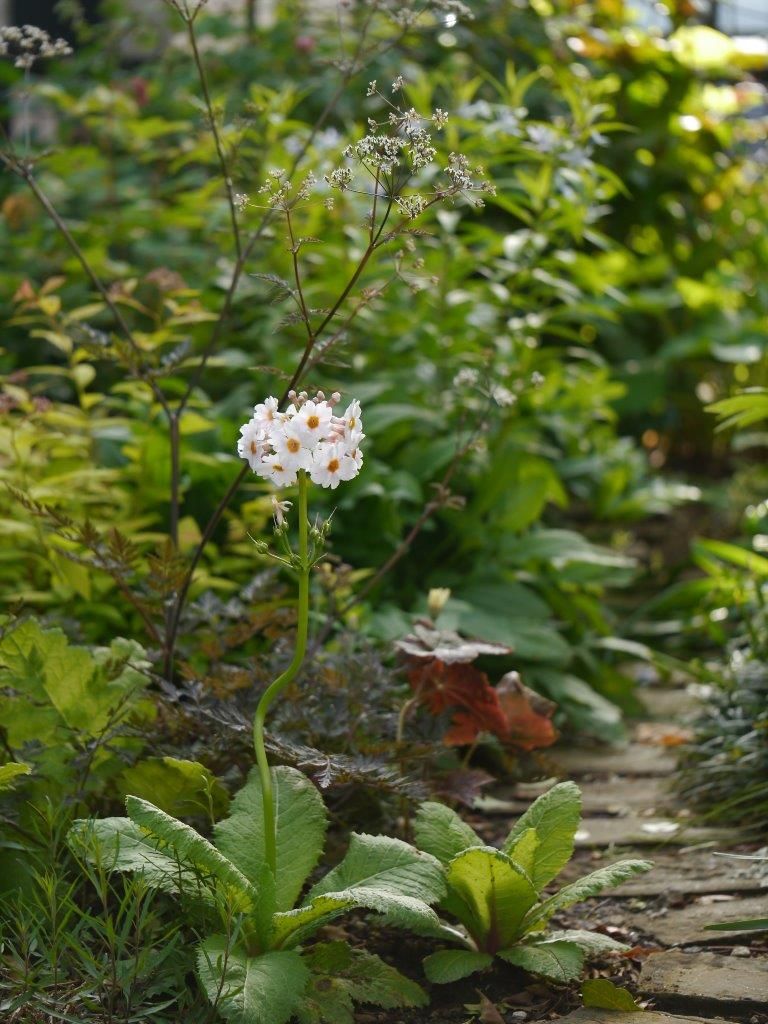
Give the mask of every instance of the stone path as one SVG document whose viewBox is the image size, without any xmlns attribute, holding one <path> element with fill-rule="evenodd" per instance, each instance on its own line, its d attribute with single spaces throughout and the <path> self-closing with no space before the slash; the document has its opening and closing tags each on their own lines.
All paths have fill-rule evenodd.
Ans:
<svg viewBox="0 0 768 1024">
<path fill-rule="evenodd" d="M 536 796 L 560 778 L 575 778 L 582 787 L 585 817 L 577 839 L 577 852 L 565 875 L 572 879 L 621 856 L 641 856 L 654 860 L 655 870 L 581 906 L 582 923 L 635 943 L 642 966 L 632 994 L 650 1009 L 640 1014 L 582 1008 L 561 1019 L 566 1024 L 716 1024 L 723 1021 L 768 1024 L 768 932 L 706 931 L 706 925 L 768 917 L 768 871 L 755 862 L 719 856 L 743 840 L 731 829 L 698 828 L 676 803 L 667 782 L 676 767 L 673 745 L 681 735 L 696 701 L 686 690 L 649 690 L 649 720 L 637 727 L 633 741 L 623 750 L 561 748 L 548 753 L 545 763 L 553 778 L 534 785 L 498 787 L 479 801 L 476 809 L 489 818 L 520 814 Z"/>
</svg>

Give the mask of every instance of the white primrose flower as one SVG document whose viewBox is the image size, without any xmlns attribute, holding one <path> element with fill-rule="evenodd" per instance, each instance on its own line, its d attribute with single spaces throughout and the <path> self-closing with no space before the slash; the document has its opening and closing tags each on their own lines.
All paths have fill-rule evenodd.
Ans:
<svg viewBox="0 0 768 1024">
<path fill-rule="evenodd" d="M 240 428 L 240 437 L 237 444 L 238 455 L 247 460 L 251 469 L 257 473 L 262 458 L 269 450 L 269 446 L 265 444 L 263 429 L 254 417 Z"/>
<path fill-rule="evenodd" d="M 360 443 L 365 436 L 362 431 L 361 406 L 359 400 L 354 400 L 347 408 L 344 413 L 340 418 L 343 429 L 343 440 L 349 452 L 357 449 Z"/>
<path fill-rule="evenodd" d="M 311 480 L 320 486 L 335 489 L 340 482 L 350 480 L 357 475 L 357 467 L 354 461 L 348 453 L 343 443 L 320 443 L 313 452 L 313 461 L 310 473 Z"/>
<path fill-rule="evenodd" d="M 292 402 L 282 413 L 276 398 L 270 397 L 255 407 L 253 417 L 241 427 L 237 450 L 240 457 L 246 459 L 251 469 L 259 476 L 270 481 L 279 488 L 294 484 L 300 471 L 307 472 L 314 483 L 334 490 L 340 482 L 353 479 L 360 471 L 363 461 L 360 445 L 365 436 L 362 431 L 361 409 L 359 401 L 352 401 L 341 416 L 333 416 L 333 409 L 340 401 L 340 395 L 335 391 L 327 401 L 321 391 L 310 400 L 305 392 L 289 393 Z M 276 527 L 282 526 L 285 512 L 290 504 L 273 498 L 273 511 Z"/>
<path fill-rule="evenodd" d="M 271 433 L 271 441 L 281 464 L 288 469 L 299 469 L 310 470 L 312 463 L 312 450 L 304 445 L 294 421 L 287 421 Z"/>
<path fill-rule="evenodd" d="M 269 434 L 281 421 L 281 415 L 278 410 L 278 402 L 277 398 L 270 396 L 262 403 L 257 404 L 254 408 L 254 419 L 257 423 L 262 431 L 262 437 L 266 438 Z"/>
<path fill-rule="evenodd" d="M 262 460 L 259 468 L 256 472 L 261 476 L 269 480 L 279 487 L 289 486 L 295 483 L 297 478 L 297 468 L 284 466 L 277 454 L 271 454 L 265 456 Z"/>
<path fill-rule="evenodd" d="M 318 443 L 325 440 L 330 431 L 332 415 L 332 410 L 329 404 L 324 401 L 317 402 L 309 400 L 301 406 L 291 420 L 292 427 L 305 446 L 313 449 Z"/>
</svg>

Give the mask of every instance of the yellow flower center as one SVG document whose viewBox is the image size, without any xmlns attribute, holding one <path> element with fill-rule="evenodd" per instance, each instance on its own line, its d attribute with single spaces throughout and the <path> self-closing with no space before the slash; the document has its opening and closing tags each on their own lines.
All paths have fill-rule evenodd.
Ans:
<svg viewBox="0 0 768 1024">
<path fill-rule="evenodd" d="M 327 466 L 328 471 L 332 473 L 338 472 L 339 466 L 339 460 L 335 459 L 330 460 Z"/>
<path fill-rule="evenodd" d="M 300 443 L 297 439 L 293 438 L 289 438 L 286 446 L 291 453 L 296 454 L 300 449 Z"/>
<path fill-rule="evenodd" d="M 320 423 L 319 417 L 315 415 L 310 415 L 307 419 L 307 427 L 310 429 L 316 429 L 319 427 Z"/>
</svg>

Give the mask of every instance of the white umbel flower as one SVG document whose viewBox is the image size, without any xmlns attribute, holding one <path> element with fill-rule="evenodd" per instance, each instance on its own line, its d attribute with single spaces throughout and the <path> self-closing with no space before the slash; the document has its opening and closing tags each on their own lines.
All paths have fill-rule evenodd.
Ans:
<svg viewBox="0 0 768 1024">
<path fill-rule="evenodd" d="M 362 468 L 363 456 L 359 446 L 363 438 L 360 402 L 350 402 L 342 416 L 334 416 L 333 409 L 341 399 L 335 391 L 327 401 L 321 391 L 311 400 L 304 391 L 300 395 L 290 392 L 291 403 L 284 412 L 280 412 L 278 400 L 272 396 L 255 406 L 252 418 L 241 427 L 237 448 L 239 456 L 247 460 L 250 467 L 256 474 L 279 487 L 286 487 L 294 484 L 300 471 L 307 472 L 314 483 L 334 490 L 339 483 L 353 479 Z M 276 526 L 283 525 L 283 502 L 274 506 Z"/>
<path fill-rule="evenodd" d="M 313 452 L 313 461 L 310 473 L 311 480 L 318 485 L 334 489 L 338 486 L 340 482 L 352 479 L 357 473 L 357 468 L 353 460 L 347 452 L 343 443 L 320 443 Z"/>
<path fill-rule="evenodd" d="M 277 398 L 270 396 L 262 403 L 257 404 L 254 408 L 254 414 L 253 419 L 258 425 L 262 432 L 262 437 L 266 438 L 277 425 L 281 422 L 281 418 L 278 408 L 279 404 Z"/>
<path fill-rule="evenodd" d="M 263 431 L 256 419 L 252 418 L 240 428 L 240 436 L 237 446 L 238 455 L 247 460 L 252 470 L 257 473 L 262 458 L 269 449 L 265 447 Z"/>
<path fill-rule="evenodd" d="M 282 464 L 277 454 L 273 454 L 263 457 L 260 468 L 257 472 L 262 476 L 272 482 L 279 487 L 289 486 L 295 483 L 297 478 L 297 470 L 292 467 L 287 467 Z"/>
<path fill-rule="evenodd" d="M 312 450 L 304 445 L 293 422 L 287 422 L 272 433 L 271 438 L 276 454 L 283 466 L 287 468 L 310 470 L 312 463 Z"/>
<path fill-rule="evenodd" d="M 316 402 L 310 400 L 304 403 L 291 420 L 291 425 L 306 447 L 313 448 L 320 442 L 325 440 L 331 428 L 332 410 L 328 403 L 324 401 Z"/>
</svg>

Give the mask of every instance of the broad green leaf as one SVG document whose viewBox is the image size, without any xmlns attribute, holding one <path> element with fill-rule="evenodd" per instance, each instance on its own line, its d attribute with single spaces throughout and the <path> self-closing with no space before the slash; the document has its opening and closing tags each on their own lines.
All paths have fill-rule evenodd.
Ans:
<svg viewBox="0 0 768 1024">
<path fill-rule="evenodd" d="M 277 875 L 275 882 L 275 905 L 278 912 L 293 909 L 307 877 L 316 864 L 322 851 L 327 823 L 326 811 L 321 796 L 311 781 L 299 771 L 288 767 L 272 768 L 272 776 L 276 823 Z M 257 886 L 263 874 L 265 862 L 262 791 L 258 770 L 253 768 L 246 784 L 233 798 L 229 816 L 214 827 L 215 845 Z"/>
<path fill-rule="evenodd" d="M 538 839 L 531 876 L 536 889 L 540 891 L 556 876 L 568 862 L 573 853 L 575 836 L 581 816 L 581 792 L 574 782 L 565 782 L 556 785 L 537 799 L 515 824 L 504 843 L 504 852 L 517 861 L 519 857 L 515 855 L 515 849 L 528 829 L 535 828 Z"/>
<path fill-rule="evenodd" d="M 190 827 L 146 801 L 129 795 L 126 799 L 126 806 L 129 817 L 140 830 L 154 841 L 156 848 L 172 857 L 174 861 L 204 877 L 210 876 L 220 882 L 226 892 L 235 902 L 239 910 L 250 909 L 257 899 L 257 891 L 241 871 L 207 840 Z"/>
<path fill-rule="evenodd" d="M 427 998 L 421 987 L 384 962 L 376 955 L 357 949 L 353 950 L 343 941 L 316 944 L 304 956 L 311 973 L 311 979 L 297 1014 L 300 1024 L 354 1024 L 354 1003 L 367 1003 L 387 1008 L 406 1008 L 426 1005 Z"/>
<path fill-rule="evenodd" d="M 583 929 L 566 929 L 568 930 L 548 931 L 545 939 L 541 942 L 558 941 L 576 942 L 588 955 L 599 955 L 605 953 L 626 951 L 629 947 L 624 943 L 618 941 L 604 934 Z"/>
<path fill-rule="evenodd" d="M 0 791 L 13 788 L 16 779 L 21 776 L 30 774 L 31 769 L 27 764 L 11 761 L 0 766 Z"/>
<path fill-rule="evenodd" d="M 306 902 L 326 893 L 342 893 L 346 890 L 360 888 L 375 889 L 395 895 L 411 897 L 429 904 L 438 903 L 445 893 L 445 884 L 441 865 L 436 858 L 394 838 L 352 833 L 345 858 L 313 887 Z"/>
<path fill-rule="evenodd" d="M 440 984 L 454 982 L 486 968 L 492 964 L 493 958 L 491 954 L 467 950 L 443 950 L 424 958 L 423 965 L 425 974 L 429 981 Z"/>
<path fill-rule="evenodd" d="M 519 967 L 531 973 L 542 976 L 554 982 L 564 984 L 579 977 L 583 968 L 585 956 L 583 951 L 576 943 L 564 941 L 551 941 L 539 944 L 521 944 L 506 950 L 500 951 L 498 955 L 509 963 Z"/>
<path fill-rule="evenodd" d="M 128 818 L 111 817 L 103 819 L 91 820 L 80 819 L 73 822 L 67 837 L 68 844 L 78 854 L 83 854 L 90 860 L 104 865 L 106 869 L 140 873 L 149 887 L 211 902 L 213 891 L 205 878 L 197 875 L 190 869 L 181 865 L 174 857 L 158 850 L 156 843 Z"/>
<path fill-rule="evenodd" d="M 229 799 L 225 789 L 205 766 L 195 761 L 166 756 L 146 758 L 125 769 L 118 782 L 124 794 L 150 799 L 154 805 L 171 815 L 209 815 L 219 816 L 226 811 Z"/>
<path fill-rule="evenodd" d="M 469 918 L 460 918 L 482 950 L 492 952 L 511 945 L 517 935 L 524 916 L 538 901 L 538 894 L 531 883 L 503 852 L 490 847 L 479 847 L 465 851 L 453 859 L 447 867 L 446 876 L 450 891 L 461 898 L 469 911 Z"/>
<path fill-rule="evenodd" d="M 455 856 L 467 848 L 484 845 L 482 841 L 471 827 L 454 811 L 443 804 L 429 801 L 421 804 L 414 819 L 414 836 L 418 848 L 432 855 L 445 865 Z"/>
<path fill-rule="evenodd" d="M 320 928 L 345 912 L 352 909 L 370 910 L 384 916 L 388 924 L 409 929 L 421 933 L 439 930 L 440 923 L 436 914 L 423 900 L 389 889 L 364 885 L 357 885 L 338 892 L 325 893 L 316 896 L 306 905 L 295 910 L 273 914 L 272 922 L 272 943 L 275 947 L 284 948 L 297 946 Z"/>
<path fill-rule="evenodd" d="M 515 865 L 533 882 L 536 889 L 541 888 L 535 884 L 535 868 L 537 851 L 541 843 L 536 828 L 527 828 L 519 837 L 514 844 L 512 850 L 507 853 Z"/>
<path fill-rule="evenodd" d="M 297 951 L 272 951 L 259 956 L 249 956 L 241 947 L 229 948 L 226 936 L 212 936 L 202 942 L 198 950 L 197 970 L 202 986 L 222 1017 L 233 1024 L 285 1024 L 291 1017 L 299 1004 L 310 977 L 309 970 Z"/>
<path fill-rule="evenodd" d="M 602 868 L 564 887 L 528 914 L 525 923 L 525 930 L 529 931 L 535 926 L 547 921 L 558 911 L 595 896 L 607 888 L 618 886 L 633 876 L 650 870 L 652 866 L 651 862 L 639 860 L 625 860 Z"/>
<path fill-rule="evenodd" d="M 583 1006 L 592 1008 L 616 1011 L 621 1013 L 634 1012 L 643 1012 L 642 1008 L 635 1001 L 631 994 L 626 990 L 616 986 L 608 979 L 599 978 L 585 981 L 582 986 L 582 992 Z"/>
</svg>

